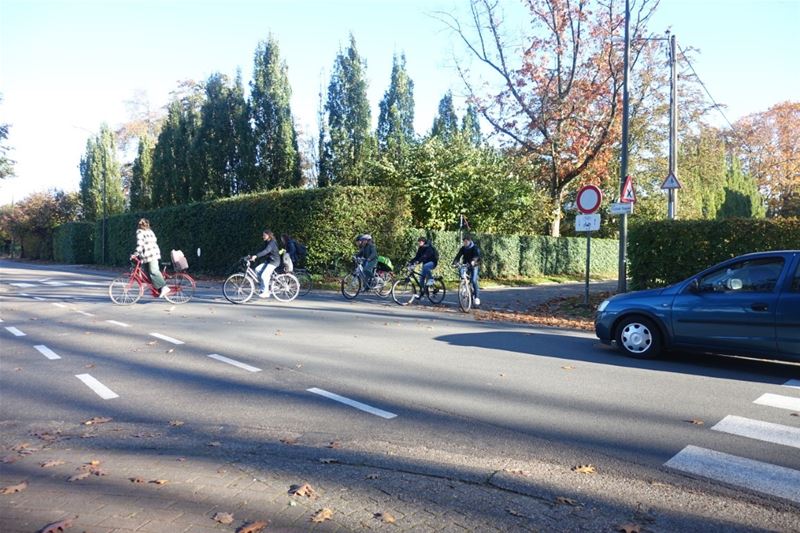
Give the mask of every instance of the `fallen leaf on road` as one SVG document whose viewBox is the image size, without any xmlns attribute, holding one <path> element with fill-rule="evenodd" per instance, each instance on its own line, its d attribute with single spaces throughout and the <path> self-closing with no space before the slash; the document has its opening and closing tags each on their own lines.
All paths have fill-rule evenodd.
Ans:
<svg viewBox="0 0 800 533">
<path fill-rule="evenodd" d="M 276 330 L 275 335 L 275 336 L 279 336 L 283 335 L 282 331 L 281 330 Z"/>
<path fill-rule="evenodd" d="M 571 365 L 565 365 L 560 368 L 567 370 L 571 370 L 575 369 L 575 367 Z"/>
<path fill-rule="evenodd" d="M 169 422 L 169 425 L 173 427 L 179 427 L 185 424 L 184 423 L 184 422 L 180 420 L 173 420 Z"/>
<path fill-rule="evenodd" d="M 319 461 L 320 463 L 325 464 L 331 464 L 340 462 L 337 459 L 333 458 L 320 458 Z"/>
<path fill-rule="evenodd" d="M 214 520 L 222 524 L 229 524 L 233 522 L 235 517 L 230 513 L 217 512 L 213 517 L 213 521 Z"/>
<path fill-rule="evenodd" d="M 73 521 L 78 518 L 77 514 L 75 517 L 61 520 L 47 525 L 43 528 L 36 533 L 61 533 L 68 528 L 73 527 Z"/>
<path fill-rule="evenodd" d="M 167 481 L 169 480 L 161 479 L 155 479 L 157 480 L 152 480 L 148 483 L 159 485 L 163 485 L 169 482 Z"/>
<path fill-rule="evenodd" d="M 323 508 L 318 511 L 311 519 L 312 522 L 319 523 L 323 522 L 332 518 L 333 514 L 333 510 L 329 508 Z"/>
<path fill-rule="evenodd" d="M 106 423 L 111 422 L 113 419 L 109 417 L 91 417 L 93 418 L 87 420 L 83 422 L 83 425 L 94 425 Z"/>
<path fill-rule="evenodd" d="M 585 465 L 579 465 L 572 467 L 572 471 L 579 473 L 591 474 L 595 474 L 597 472 L 595 466 L 590 464 Z"/>
<path fill-rule="evenodd" d="M 333 449 L 337 449 L 341 448 L 341 443 L 338 441 L 332 441 L 325 447 Z"/>
<path fill-rule="evenodd" d="M 628 523 L 617 526 L 616 530 L 625 533 L 641 533 L 641 528 L 638 524 Z"/>
<path fill-rule="evenodd" d="M 392 514 L 388 513 L 375 513 L 373 518 L 380 519 L 382 522 L 387 523 L 395 523 L 396 521 L 395 517 Z"/>
<path fill-rule="evenodd" d="M 375 474 L 368 474 L 365 479 L 372 480 L 380 479 L 379 475 Z"/>
<path fill-rule="evenodd" d="M 689 420 L 686 420 L 686 423 L 687 422 L 694 425 L 704 425 L 704 421 L 699 419 L 693 419 Z"/>
<path fill-rule="evenodd" d="M 143 479 L 139 477 L 133 477 L 128 479 L 135 484 L 142 484 L 145 482 L 144 479 Z"/>
<path fill-rule="evenodd" d="M 176 461 L 181 462 L 185 462 L 186 460 L 186 458 L 182 457 L 180 457 L 176 459 Z"/>
<path fill-rule="evenodd" d="M 91 433 L 85 433 L 81 434 L 80 438 L 84 439 L 93 438 L 94 438 L 98 435 Z"/>
<path fill-rule="evenodd" d="M 17 367 L 13 370 L 17 371 L 21 371 L 24 370 L 20 367 Z"/>
<path fill-rule="evenodd" d="M 528 476 L 529 474 L 528 472 L 518 469 L 505 469 L 504 471 L 510 474 L 515 475 Z"/>
<path fill-rule="evenodd" d="M 576 500 L 569 498 L 561 496 L 560 496 L 556 498 L 556 504 L 563 505 L 578 506 L 579 502 Z"/>
<path fill-rule="evenodd" d="M 50 460 L 39 464 L 43 468 L 48 468 L 65 464 L 66 463 L 62 460 Z"/>
<path fill-rule="evenodd" d="M 88 369 L 92 368 L 95 368 L 95 365 L 93 364 L 87 364 L 83 367 Z"/>
<path fill-rule="evenodd" d="M 265 521 L 254 521 L 256 522 L 246 523 L 236 530 L 236 533 L 259 533 L 267 527 L 268 523 Z"/>
<path fill-rule="evenodd" d="M 508 508 L 506 511 L 507 512 L 513 516 L 527 518 L 526 515 L 523 514 L 513 509 Z"/>
<path fill-rule="evenodd" d="M 27 481 L 22 481 L 21 483 L 0 488 L 0 494 L 12 494 L 16 493 L 21 492 L 27 489 L 28 485 Z"/>
<path fill-rule="evenodd" d="M 146 344 L 149 346 L 155 345 L 159 342 L 154 340 L 154 341 L 147 342 Z"/>
<path fill-rule="evenodd" d="M 30 443 L 24 442 L 19 444 L 18 444 L 11 448 L 12 451 L 20 452 L 30 447 Z"/>
<path fill-rule="evenodd" d="M 221 446 L 221 443 L 218 441 L 212 441 L 207 444 L 207 446 L 212 447 L 217 447 Z"/>
<path fill-rule="evenodd" d="M 167 349 L 165 353 L 172 353 L 176 350 L 173 348 Z"/>
<path fill-rule="evenodd" d="M 309 498 L 313 498 L 317 497 L 316 490 L 308 484 L 306 483 L 301 485 L 292 485 L 288 491 L 290 495 L 297 496 L 304 496 Z"/>
<path fill-rule="evenodd" d="M 60 432 L 53 434 L 46 431 L 44 432 L 33 432 L 32 435 L 44 441 L 49 442 L 53 442 L 61 438 Z"/>
<path fill-rule="evenodd" d="M 299 442 L 296 438 L 284 438 L 279 440 L 282 443 L 290 446 L 295 445 Z"/>
</svg>

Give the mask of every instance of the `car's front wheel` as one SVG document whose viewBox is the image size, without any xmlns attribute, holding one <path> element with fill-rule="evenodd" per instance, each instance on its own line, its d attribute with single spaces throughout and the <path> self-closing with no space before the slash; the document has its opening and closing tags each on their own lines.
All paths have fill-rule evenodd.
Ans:
<svg viewBox="0 0 800 533">
<path fill-rule="evenodd" d="M 661 333 L 657 326 L 650 319 L 639 316 L 625 317 L 617 327 L 616 334 L 616 342 L 618 349 L 627 355 L 642 359 L 652 359 L 658 357 L 661 353 L 663 344 Z"/>
</svg>

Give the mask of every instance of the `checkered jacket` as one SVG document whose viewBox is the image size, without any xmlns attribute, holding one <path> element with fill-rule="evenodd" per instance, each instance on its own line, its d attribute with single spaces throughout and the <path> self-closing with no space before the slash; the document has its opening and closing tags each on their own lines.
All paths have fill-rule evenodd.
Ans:
<svg viewBox="0 0 800 533">
<path fill-rule="evenodd" d="M 161 259 L 160 250 L 157 243 L 157 239 L 152 230 L 137 229 L 136 234 L 137 242 L 136 249 L 136 253 L 141 257 L 143 262 L 157 261 Z"/>
</svg>

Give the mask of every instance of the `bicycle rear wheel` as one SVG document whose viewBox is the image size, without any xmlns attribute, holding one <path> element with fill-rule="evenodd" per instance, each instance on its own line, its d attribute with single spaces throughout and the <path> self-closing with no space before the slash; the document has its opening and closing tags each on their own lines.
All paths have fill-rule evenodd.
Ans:
<svg viewBox="0 0 800 533">
<path fill-rule="evenodd" d="M 313 282 L 311 275 L 307 271 L 303 270 L 296 270 L 293 274 L 297 279 L 300 285 L 299 296 L 305 296 L 311 291 Z"/>
<path fill-rule="evenodd" d="M 118 305 L 130 305 L 135 303 L 143 296 L 143 287 L 141 283 L 127 274 L 119 276 L 112 281 L 109 286 L 108 291 L 110 297 L 113 302 Z"/>
<path fill-rule="evenodd" d="M 466 313 L 470 311 L 472 304 L 472 292 L 469 281 L 461 280 L 459 284 L 458 293 L 459 306 L 461 311 Z"/>
<path fill-rule="evenodd" d="M 377 294 L 382 298 L 387 298 L 391 295 L 391 291 L 395 280 L 394 272 L 383 271 L 376 273 L 376 277 L 380 279 L 379 284 L 375 289 Z"/>
<path fill-rule="evenodd" d="M 298 280 L 293 274 L 287 273 L 282 273 L 284 274 L 273 275 L 271 286 L 272 295 L 278 300 L 282 302 L 289 302 L 293 300 L 298 296 L 300 289 L 300 285 Z"/>
<path fill-rule="evenodd" d="M 348 300 L 353 299 L 361 292 L 362 288 L 361 278 L 351 273 L 343 277 L 341 283 L 341 291 L 343 296 Z"/>
<path fill-rule="evenodd" d="M 396 280 L 391 289 L 391 295 L 394 301 L 399 305 L 406 306 L 413 302 L 417 293 L 416 286 L 412 279 L 408 278 L 404 278 Z"/>
<path fill-rule="evenodd" d="M 446 290 L 444 282 L 441 278 L 436 278 L 434 284 L 434 285 L 428 287 L 427 289 L 428 298 L 432 303 L 437 304 L 441 303 L 444 299 Z"/>
<path fill-rule="evenodd" d="M 243 273 L 234 273 L 227 278 L 223 285 L 223 293 L 226 299 L 232 303 L 237 304 L 246 303 L 253 296 L 255 289 L 253 281 Z"/>
<path fill-rule="evenodd" d="M 194 279 L 186 273 L 179 272 L 171 274 L 166 280 L 167 285 L 171 291 L 164 297 L 170 302 L 174 304 L 182 304 L 187 302 L 193 297 L 196 287 Z"/>
</svg>

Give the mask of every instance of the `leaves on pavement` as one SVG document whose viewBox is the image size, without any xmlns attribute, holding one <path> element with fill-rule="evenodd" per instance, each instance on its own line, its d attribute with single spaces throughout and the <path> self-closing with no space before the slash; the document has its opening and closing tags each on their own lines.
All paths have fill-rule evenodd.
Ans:
<svg viewBox="0 0 800 533">
<path fill-rule="evenodd" d="M 386 512 L 387 513 L 380 513 L 380 512 L 374 514 L 374 518 L 379 519 L 383 522 L 386 523 L 394 523 L 396 522 L 396 518 L 390 513 Z"/>
<path fill-rule="evenodd" d="M 133 477 L 128 479 L 135 484 L 142 484 L 146 481 L 145 480 L 139 477 Z"/>
<path fill-rule="evenodd" d="M 113 419 L 109 417 L 91 417 L 93 418 L 87 420 L 83 422 L 83 425 L 96 425 L 111 422 Z"/>
<path fill-rule="evenodd" d="M 268 523 L 265 521 L 256 521 L 254 522 L 246 523 L 236 530 L 236 533 L 259 533 L 267 527 Z"/>
<path fill-rule="evenodd" d="M 566 497 L 560 496 L 555 499 L 556 504 L 561 505 L 579 506 L 579 503 L 577 500 Z"/>
<path fill-rule="evenodd" d="M 218 441 L 212 441 L 207 444 L 207 446 L 212 447 L 220 447 L 221 445 L 222 444 Z"/>
<path fill-rule="evenodd" d="M 317 511 L 317 512 L 311 519 L 312 522 L 319 523 L 332 519 L 333 514 L 333 510 L 329 508 L 324 508 Z"/>
<path fill-rule="evenodd" d="M 284 438 L 280 439 L 280 442 L 286 445 L 292 446 L 298 444 L 298 439 L 293 437 L 289 437 L 291 438 Z"/>
<path fill-rule="evenodd" d="M 77 515 L 72 518 L 67 518 L 47 525 L 36 533 L 61 533 L 67 529 L 73 526 L 73 521 L 79 517 Z"/>
<path fill-rule="evenodd" d="M 338 441 L 332 441 L 325 447 L 332 449 L 337 449 L 341 448 L 341 443 Z"/>
<path fill-rule="evenodd" d="M 377 474 L 368 474 L 366 477 L 366 479 L 371 480 L 375 480 L 380 479 L 380 476 Z"/>
<path fill-rule="evenodd" d="M 319 462 L 323 464 L 328 464 L 339 463 L 339 461 L 337 459 L 333 458 L 321 458 L 320 457 Z"/>
<path fill-rule="evenodd" d="M 50 460 L 42 463 L 39 465 L 43 468 L 48 468 L 65 464 L 65 461 L 61 460 Z"/>
<path fill-rule="evenodd" d="M 317 494 L 316 490 L 308 484 L 306 483 L 300 485 L 294 485 L 290 486 L 289 493 L 294 496 L 304 496 L 310 498 L 316 498 Z"/>
<path fill-rule="evenodd" d="M 89 472 L 83 472 L 70 476 L 67 480 L 67 482 L 73 482 L 82 480 L 87 478 L 92 474 Z"/>
<path fill-rule="evenodd" d="M 149 481 L 149 483 L 159 485 L 163 485 L 169 482 L 165 479 L 156 479 L 154 480 Z"/>
<path fill-rule="evenodd" d="M 575 367 L 571 365 L 565 365 L 560 368 L 567 370 L 571 370 L 575 369 Z"/>
<path fill-rule="evenodd" d="M 0 463 L 7 464 L 13 463 L 15 462 L 19 459 L 19 455 L 7 455 L 9 456 L 5 456 L 0 459 Z"/>
<path fill-rule="evenodd" d="M 184 422 L 180 420 L 173 420 L 169 422 L 169 425 L 172 427 L 179 427 L 184 425 Z"/>
<path fill-rule="evenodd" d="M 589 464 L 584 465 L 579 465 L 572 467 L 572 471 L 579 473 L 589 474 L 593 474 L 597 473 L 596 466 Z"/>
<path fill-rule="evenodd" d="M 27 489 L 28 485 L 27 481 L 23 481 L 15 485 L 11 485 L 0 488 L 0 494 L 12 494 L 16 493 L 21 492 Z"/>
<path fill-rule="evenodd" d="M 617 526 L 616 531 L 619 531 L 623 533 L 641 533 L 641 527 L 637 524 L 631 523 L 628 523 Z"/>
<path fill-rule="evenodd" d="M 230 524 L 234 521 L 234 516 L 230 513 L 218 512 L 211 518 L 220 523 L 225 525 Z"/>
<path fill-rule="evenodd" d="M 704 421 L 700 419 L 689 419 L 691 420 L 686 420 L 686 422 L 695 425 L 704 425 Z"/>
</svg>

